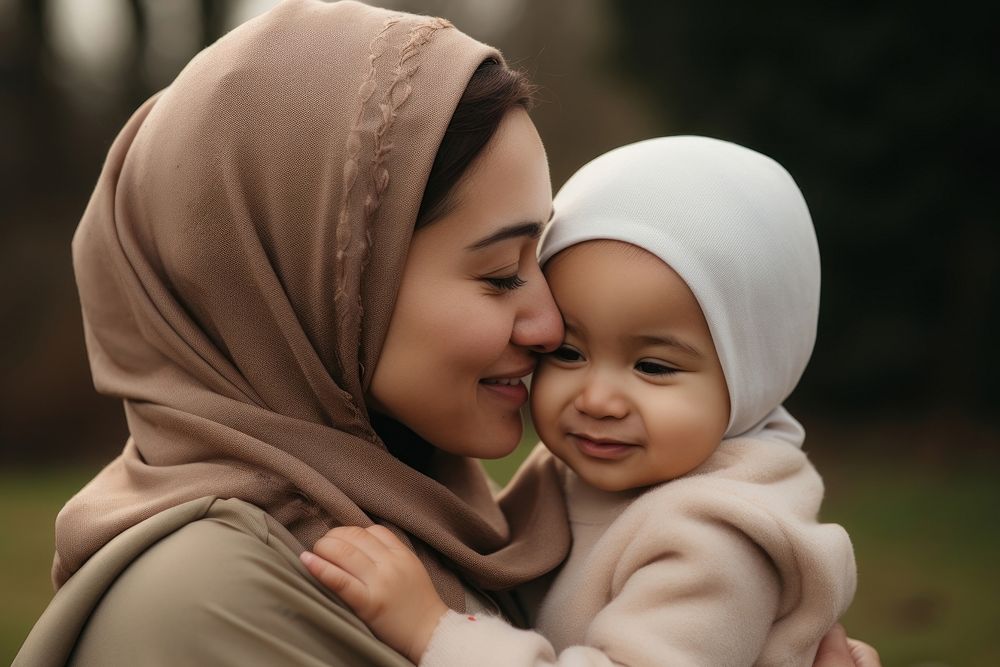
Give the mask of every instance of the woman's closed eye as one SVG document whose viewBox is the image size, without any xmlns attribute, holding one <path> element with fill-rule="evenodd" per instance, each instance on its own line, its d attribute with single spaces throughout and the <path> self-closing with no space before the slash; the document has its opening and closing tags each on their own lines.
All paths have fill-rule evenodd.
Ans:
<svg viewBox="0 0 1000 667">
<path fill-rule="evenodd" d="M 499 291 L 512 291 L 524 286 L 528 282 L 515 273 L 514 275 L 499 277 L 485 277 L 482 279 Z"/>
<path fill-rule="evenodd" d="M 641 373 L 653 376 L 665 376 L 672 375 L 679 372 L 679 369 L 673 367 L 659 361 L 645 359 L 635 363 L 635 369 Z"/>
</svg>

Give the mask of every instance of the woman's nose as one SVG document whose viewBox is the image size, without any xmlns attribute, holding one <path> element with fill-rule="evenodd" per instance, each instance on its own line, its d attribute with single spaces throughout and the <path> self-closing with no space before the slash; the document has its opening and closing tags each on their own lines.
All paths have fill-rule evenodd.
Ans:
<svg viewBox="0 0 1000 667">
<path fill-rule="evenodd" d="M 523 289 L 525 302 L 515 321 L 511 337 L 511 343 L 542 353 L 554 351 L 561 343 L 564 335 L 562 318 L 557 308 L 551 292 L 540 271 Z"/>
<path fill-rule="evenodd" d="M 629 414 L 629 406 L 627 398 L 621 390 L 605 373 L 591 372 L 586 379 L 585 383 L 574 400 L 574 406 L 579 412 L 595 419 L 603 419 L 607 418 L 622 419 Z"/>
</svg>

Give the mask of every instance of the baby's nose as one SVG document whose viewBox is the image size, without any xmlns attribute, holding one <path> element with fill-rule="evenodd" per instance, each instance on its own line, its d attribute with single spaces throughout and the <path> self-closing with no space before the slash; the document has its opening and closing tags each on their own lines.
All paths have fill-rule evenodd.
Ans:
<svg viewBox="0 0 1000 667">
<path fill-rule="evenodd" d="M 622 419 L 628 415 L 629 409 L 629 403 L 625 394 L 615 383 L 607 378 L 594 375 L 598 377 L 590 377 L 574 401 L 574 406 L 579 412 L 596 419 L 604 419 L 609 418 Z"/>
</svg>

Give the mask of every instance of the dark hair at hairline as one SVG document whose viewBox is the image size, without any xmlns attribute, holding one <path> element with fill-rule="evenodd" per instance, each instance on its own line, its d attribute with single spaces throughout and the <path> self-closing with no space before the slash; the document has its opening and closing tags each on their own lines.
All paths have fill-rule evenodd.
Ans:
<svg viewBox="0 0 1000 667">
<path fill-rule="evenodd" d="M 415 228 L 419 229 L 446 215 L 454 204 L 452 193 L 472 163 L 492 138 L 506 113 L 515 108 L 531 109 L 535 89 L 525 75 L 491 58 L 482 62 L 474 72 L 459 102 L 447 128 L 434 160 L 418 213 Z"/>
</svg>

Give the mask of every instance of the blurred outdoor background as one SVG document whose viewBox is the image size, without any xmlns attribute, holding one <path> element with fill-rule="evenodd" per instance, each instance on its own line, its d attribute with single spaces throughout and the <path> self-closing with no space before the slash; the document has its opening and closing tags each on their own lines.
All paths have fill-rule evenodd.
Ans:
<svg viewBox="0 0 1000 667">
<path fill-rule="evenodd" d="M 445 16 L 471 35 L 496 45 L 543 88 L 534 117 L 547 146 L 556 188 L 581 164 L 612 147 L 656 135 L 694 133 L 736 141 L 776 158 L 795 176 L 812 210 L 823 258 L 823 300 L 819 341 L 807 375 L 789 406 L 810 431 L 806 446 L 828 483 L 825 519 L 844 523 L 855 540 L 860 573 L 857 599 L 845 622 L 851 634 L 876 645 L 886 666 L 1000 666 L 999 624 L 1000 471 L 1000 222 L 998 214 L 999 25 L 988 3 L 910 1 L 817 3 L 787 0 L 717 3 L 692 0 L 385 0 L 385 6 Z M 119 402 L 96 395 L 91 385 L 70 261 L 70 241 L 111 141 L 130 113 L 152 92 L 167 85 L 193 54 L 239 23 L 275 4 L 266 0 L 0 0 L 0 572 L 0 661 L 9 661 L 49 598 L 52 521 L 62 503 L 120 449 L 127 433 Z M 505 480 L 517 458 L 491 464 L 491 472 Z"/>
</svg>

